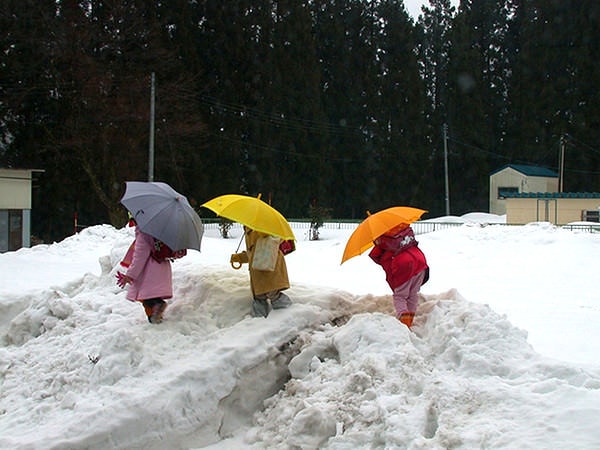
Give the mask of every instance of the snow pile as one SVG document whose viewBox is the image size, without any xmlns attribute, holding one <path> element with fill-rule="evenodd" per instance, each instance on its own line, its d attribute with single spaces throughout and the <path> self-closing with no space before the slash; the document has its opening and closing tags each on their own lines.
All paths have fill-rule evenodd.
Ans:
<svg viewBox="0 0 600 450">
<path fill-rule="evenodd" d="M 250 317 L 250 294 L 247 270 L 233 270 L 228 263 L 240 240 L 219 238 L 217 230 L 207 229 L 202 253 L 193 251 L 173 265 L 175 294 L 160 325 L 149 325 L 139 304 L 125 301 L 125 293 L 114 284 L 118 264 L 133 237 L 131 229 L 97 225 L 61 242 L 0 254 L 0 448 L 44 449 L 73 448 L 315 448 L 594 448 L 600 440 L 595 418 L 600 411 L 600 368 L 597 364 L 600 306 L 594 294 L 600 235 L 557 229 L 546 223 L 517 227 L 463 225 L 418 236 L 432 268 L 432 278 L 422 289 L 422 300 L 412 332 L 392 317 L 391 297 L 381 270 L 364 255 L 339 266 L 344 244 L 352 230 L 323 229 L 320 241 L 304 240 L 299 230 L 297 251 L 287 257 L 292 288 L 288 292 L 295 304 L 285 310 L 274 310 L 267 319 Z"/>
</svg>

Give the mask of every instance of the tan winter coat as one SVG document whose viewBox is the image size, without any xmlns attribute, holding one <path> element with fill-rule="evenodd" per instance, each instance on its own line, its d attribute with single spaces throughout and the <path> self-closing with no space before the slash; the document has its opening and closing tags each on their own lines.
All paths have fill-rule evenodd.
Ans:
<svg viewBox="0 0 600 450">
<path fill-rule="evenodd" d="M 245 235 L 246 251 L 233 255 L 241 263 L 249 263 L 250 280 L 253 296 L 264 294 L 274 291 L 287 289 L 290 287 L 285 259 L 280 250 L 278 253 L 274 271 L 266 271 L 256 270 L 252 268 L 252 262 L 254 254 L 254 250 L 257 239 L 261 236 L 265 236 L 265 234 L 259 232 L 245 227 Z"/>
</svg>

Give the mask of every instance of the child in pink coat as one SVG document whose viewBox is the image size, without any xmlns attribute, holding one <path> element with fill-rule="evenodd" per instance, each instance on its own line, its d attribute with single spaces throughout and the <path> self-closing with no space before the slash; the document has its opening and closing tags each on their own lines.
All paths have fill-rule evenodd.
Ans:
<svg viewBox="0 0 600 450">
<path fill-rule="evenodd" d="M 160 262 L 151 256 L 154 245 L 154 238 L 136 228 L 132 257 L 125 274 L 117 273 L 117 283 L 121 288 L 129 284 L 126 298 L 131 301 L 138 301 L 142 303 L 149 321 L 154 324 L 161 323 L 163 319 L 163 314 L 167 306 L 165 299 L 172 298 L 172 271 L 170 261 L 165 259 Z"/>
<path fill-rule="evenodd" d="M 369 254 L 372 259 L 384 269 L 387 281 L 393 292 L 394 305 L 398 319 L 410 329 L 412 325 L 418 303 L 418 295 L 421 285 L 427 281 L 429 273 L 429 268 L 424 254 L 418 247 L 412 228 L 406 224 L 401 224 L 378 238 L 374 242 L 375 246 Z"/>
</svg>

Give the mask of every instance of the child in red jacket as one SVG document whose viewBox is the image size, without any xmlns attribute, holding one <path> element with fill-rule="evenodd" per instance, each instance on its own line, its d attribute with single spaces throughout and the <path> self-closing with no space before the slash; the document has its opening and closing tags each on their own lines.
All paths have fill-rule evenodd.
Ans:
<svg viewBox="0 0 600 450">
<path fill-rule="evenodd" d="M 369 255 L 377 264 L 381 265 L 386 274 L 386 279 L 393 292 L 394 305 L 398 319 L 410 329 L 412 325 L 418 303 L 418 294 L 421 286 L 427 281 L 429 274 L 429 268 L 424 254 L 418 247 L 412 228 L 406 224 L 401 224 L 375 240 L 375 245 Z"/>
</svg>

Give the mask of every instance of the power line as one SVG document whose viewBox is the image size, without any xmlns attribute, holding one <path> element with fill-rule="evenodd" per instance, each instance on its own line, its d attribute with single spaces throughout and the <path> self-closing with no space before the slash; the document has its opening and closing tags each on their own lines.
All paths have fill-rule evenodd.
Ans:
<svg viewBox="0 0 600 450">
<path fill-rule="evenodd" d="M 582 146 L 595 153 L 596 153 L 600 154 L 600 150 L 568 134 L 564 134 L 565 139 L 567 144 L 572 143 L 576 143 Z"/>
<path fill-rule="evenodd" d="M 361 130 L 357 128 L 334 124 L 326 122 L 296 117 L 291 118 L 282 113 L 269 113 L 259 109 L 235 103 L 226 102 L 210 96 L 203 95 L 198 99 L 201 103 L 218 109 L 226 113 L 237 116 L 251 119 L 281 127 L 292 129 L 322 133 L 324 132 L 334 134 L 361 134 Z"/>
<path fill-rule="evenodd" d="M 298 131 L 304 131 L 318 134 L 349 135 L 363 135 L 363 131 L 359 128 L 335 124 L 328 122 L 298 117 L 290 117 L 284 113 L 270 112 L 241 104 L 224 101 L 215 97 L 199 94 L 191 90 L 181 89 L 176 92 L 169 92 L 161 94 L 161 88 L 157 88 L 157 95 L 159 102 L 161 97 L 168 99 L 192 100 L 226 114 L 264 123 L 281 128 Z M 19 94 L 25 94 L 40 91 L 50 93 L 57 90 L 71 94 L 80 93 L 83 89 L 102 90 L 102 76 L 96 79 L 81 81 L 62 81 L 42 83 L 37 83 L 33 85 L 26 85 L 16 82 L 3 84 L 1 91 Z M 104 92 L 104 97 L 113 99 L 118 98 L 123 94 L 117 91 L 124 88 L 129 84 L 145 82 L 143 78 L 132 76 L 127 77 L 121 77 L 117 80 L 113 79 L 108 80 L 111 88 L 109 92 Z M 140 96 L 147 91 L 140 90 Z"/>
<path fill-rule="evenodd" d="M 448 136 L 448 140 L 454 142 L 463 146 L 479 152 L 482 153 L 493 156 L 499 159 L 510 160 L 512 159 L 502 154 L 501 154 L 487 150 L 477 146 L 463 142 L 457 139 Z"/>
<path fill-rule="evenodd" d="M 234 143 L 244 147 L 248 147 L 268 151 L 274 153 L 282 154 L 304 158 L 321 159 L 332 161 L 350 163 L 356 162 L 356 160 L 349 158 L 342 158 L 332 157 L 325 155 L 314 155 L 291 151 L 282 150 L 267 146 L 253 143 L 211 133 L 208 134 L 217 138 L 217 139 Z"/>
<path fill-rule="evenodd" d="M 517 160 L 495 152 L 490 151 L 474 145 L 466 143 L 454 138 L 448 136 L 447 139 L 453 142 L 461 145 L 465 147 L 497 158 L 522 164 L 533 165 L 549 168 L 555 171 L 555 168 L 524 160 Z M 566 134 L 567 142 L 576 142 L 594 152 L 600 154 L 600 150 L 597 149 L 583 142 L 576 139 L 570 135 Z M 600 174 L 599 171 L 580 169 L 565 168 L 565 172 L 595 175 Z"/>
</svg>

